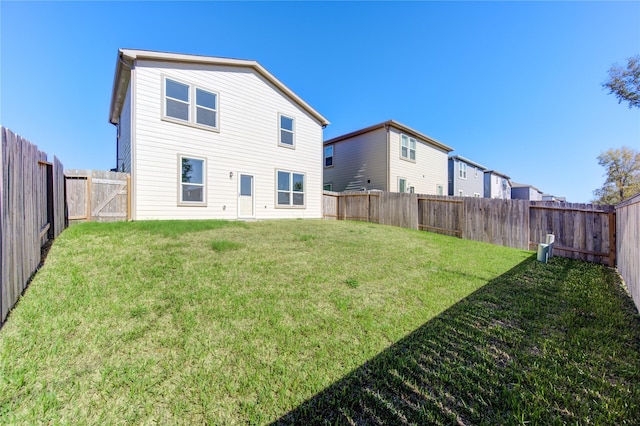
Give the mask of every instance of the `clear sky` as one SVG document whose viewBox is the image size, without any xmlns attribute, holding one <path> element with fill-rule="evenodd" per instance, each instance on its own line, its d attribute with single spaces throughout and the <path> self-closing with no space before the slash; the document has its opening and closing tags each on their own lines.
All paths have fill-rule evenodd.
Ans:
<svg viewBox="0 0 640 426">
<path fill-rule="evenodd" d="M 332 122 L 323 132 L 326 139 L 392 118 L 455 148 L 454 153 L 509 175 L 515 182 L 532 184 L 547 193 L 567 197 L 569 202 L 588 202 L 605 178 L 596 158 L 601 151 L 624 145 L 640 149 L 640 109 L 630 109 L 600 87 L 613 63 L 625 64 L 626 58 L 640 53 L 640 2 L 240 2 L 16 2 L 1 0 L 1 4 L 0 123 L 33 142 L 50 155 L 58 156 L 67 169 L 110 169 L 116 165 L 116 129 L 107 121 L 117 50 L 122 47 L 256 60 Z"/>
</svg>

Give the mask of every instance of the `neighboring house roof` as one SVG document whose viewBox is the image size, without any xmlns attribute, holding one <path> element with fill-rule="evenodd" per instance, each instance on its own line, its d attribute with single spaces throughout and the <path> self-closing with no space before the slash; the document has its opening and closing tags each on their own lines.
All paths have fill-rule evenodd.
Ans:
<svg viewBox="0 0 640 426">
<path fill-rule="evenodd" d="M 486 170 L 485 173 L 490 173 L 504 178 L 508 180 L 512 179 L 508 176 L 502 173 L 495 170 Z"/>
<path fill-rule="evenodd" d="M 427 142 L 439 148 L 448 152 L 454 151 L 452 148 L 424 134 L 406 126 L 394 120 L 387 120 L 387 121 L 380 123 L 349 133 L 330 139 L 324 142 L 324 145 L 338 142 L 353 137 L 379 129 L 389 127 L 393 127 L 409 135 Z"/>
<path fill-rule="evenodd" d="M 109 120 L 112 124 L 116 124 L 123 104 L 130 78 L 130 70 L 135 60 L 142 59 L 167 62 L 192 63 L 211 65 L 218 65 L 251 68 L 288 96 L 324 126 L 331 123 L 256 61 L 207 56 L 129 49 L 119 49 L 109 115 Z"/>
<path fill-rule="evenodd" d="M 451 159 L 456 159 L 456 160 L 464 162 L 478 168 L 485 170 L 487 169 L 486 167 L 479 164 L 473 161 L 461 156 L 457 155 L 454 155 L 449 157 Z"/>
<path fill-rule="evenodd" d="M 512 182 L 512 188 L 531 188 L 542 194 L 542 191 L 532 185 L 527 184 L 523 184 Z"/>
</svg>

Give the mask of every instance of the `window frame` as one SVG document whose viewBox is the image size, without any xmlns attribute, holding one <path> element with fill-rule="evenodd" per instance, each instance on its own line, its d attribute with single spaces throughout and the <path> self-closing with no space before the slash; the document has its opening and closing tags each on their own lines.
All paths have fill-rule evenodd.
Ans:
<svg viewBox="0 0 640 426">
<path fill-rule="evenodd" d="M 324 156 L 324 168 L 329 168 L 334 167 L 334 163 L 333 161 L 335 153 L 335 148 L 333 144 L 329 145 L 324 146 L 323 152 Z M 327 149 L 330 148 L 331 150 L 331 156 L 327 156 Z M 331 164 L 327 166 L 327 159 L 331 158 Z"/>
<path fill-rule="evenodd" d="M 162 95 L 161 120 L 196 128 L 215 132 L 219 132 L 220 126 L 220 95 L 217 91 L 184 81 L 184 80 L 163 74 L 161 77 Z M 184 120 L 180 118 L 171 116 L 167 114 L 167 100 L 170 99 L 179 102 L 185 103 L 185 101 L 172 97 L 168 97 L 166 88 L 168 80 L 188 87 L 188 101 L 186 102 L 188 115 L 188 119 Z M 199 108 L 215 112 L 215 127 L 205 124 L 197 122 L 197 113 Z M 215 96 L 215 109 L 202 105 L 198 105 L 197 94 L 198 90 Z"/>
<path fill-rule="evenodd" d="M 306 173 L 285 169 L 275 169 L 275 183 L 274 187 L 275 191 L 275 208 L 292 209 L 306 209 L 307 193 L 308 195 Z M 279 173 L 289 173 L 289 190 L 279 190 Z M 293 187 L 294 187 L 293 179 L 294 175 L 303 175 L 303 191 L 294 191 Z M 282 192 L 287 192 L 289 195 L 289 204 L 279 204 L 278 194 Z M 293 204 L 293 195 L 296 194 L 303 194 L 303 205 L 297 205 Z"/>
<path fill-rule="evenodd" d="M 207 206 L 208 199 L 207 198 L 207 161 L 206 157 L 202 157 L 179 153 L 177 156 L 177 170 L 178 174 L 177 185 L 177 206 L 202 207 Z M 186 182 L 182 182 L 182 160 L 186 159 L 202 161 L 202 184 Z M 202 201 L 183 201 L 183 185 L 188 184 L 195 186 L 202 186 Z"/>
<path fill-rule="evenodd" d="M 408 185 L 408 181 L 406 177 L 398 177 L 398 192 L 401 193 L 407 193 Z M 404 182 L 404 190 L 401 190 L 401 184 L 403 180 Z"/>
<path fill-rule="evenodd" d="M 467 179 L 467 167 L 466 163 L 462 162 L 459 162 L 459 178 L 465 180 Z"/>
<path fill-rule="evenodd" d="M 401 133 L 400 136 L 400 158 L 406 161 L 415 163 L 417 160 L 417 139 Z M 407 152 L 406 157 L 403 153 L 403 150 L 406 148 Z M 405 139 L 407 141 L 407 145 L 405 147 L 404 143 Z M 413 154 L 413 158 L 411 158 L 411 154 Z"/>
<path fill-rule="evenodd" d="M 295 117 L 290 116 L 282 113 L 278 113 L 278 144 L 279 146 L 291 149 L 295 149 L 296 145 L 296 122 Z M 282 133 L 283 131 L 291 133 L 292 137 L 292 143 L 290 144 L 282 142 Z M 292 119 L 292 130 L 284 129 L 282 126 L 282 118 Z"/>
</svg>

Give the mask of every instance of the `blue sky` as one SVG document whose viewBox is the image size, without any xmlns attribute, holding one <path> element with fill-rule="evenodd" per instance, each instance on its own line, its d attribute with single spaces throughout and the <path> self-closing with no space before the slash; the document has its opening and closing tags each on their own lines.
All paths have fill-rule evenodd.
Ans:
<svg viewBox="0 0 640 426">
<path fill-rule="evenodd" d="M 0 1 L 1 38 L 0 53 L 1 124 L 35 143 L 42 151 L 58 156 L 67 169 L 107 169 L 115 167 L 115 127 L 107 122 L 117 49 L 123 47 L 249 59 L 255 59 L 332 122 L 323 133 L 326 139 L 392 118 L 451 146 L 457 154 L 509 175 L 516 182 L 532 184 L 547 193 L 567 197 L 570 202 L 588 202 L 594 189 L 602 185 L 604 170 L 597 164 L 596 155 L 609 148 L 625 145 L 640 149 L 640 109 L 631 110 L 601 88 L 610 66 L 640 52 L 640 2 L 307 2 L 301 3 L 279 2 L 16 2 Z"/>
</svg>

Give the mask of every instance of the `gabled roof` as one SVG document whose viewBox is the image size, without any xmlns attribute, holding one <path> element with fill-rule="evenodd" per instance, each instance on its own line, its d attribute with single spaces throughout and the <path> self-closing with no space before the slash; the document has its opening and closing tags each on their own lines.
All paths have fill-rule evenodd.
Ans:
<svg viewBox="0 0 640 426">
<path fill-rule="evenodd" d="M 330 124 L 328 120 L 320 114 L 256 61 L 208 56 L 129 49 L 119 49 L 113 87 L 109 116 L 109 120 L 112 124 L 116 124 L 123 104 L 130 78 L 130 71 L 135 61 L 141 59 L 168 62 L 231 66 L 252 69 L 289 97 L 324 126 Z"/>
<path fill-rule="evenodd" d="M 542 194 L 542 191 L 532 185 L 512 182 L 512 188 L 529 188 L 533 189 L 541 194 Z"/>
<path fill-rule="evenodd" d="M 486 170 L 487 168 L 473 161 L 459 155 L 454 155 L 449 157 L 450 159 L 454 159 L 468 164 L 474 166 L 483 170 Z"/>
<path fill-rule="evenodd" d="M 504 178 L 508 180 L 512 179 L 511 178 L 505 174 L 502 173 L 495 170 L 486 170 L 485 173 L 488 173 L 496 175 Z"/>
<path fill-rule="evenodd" d="M 393 127 L 407 134 L 430 144 L 438 148 L 450 152 L 454 149 L 422 133 L 417 131 L 394 120 L 388 120 L 383 122 L 333 138 L 324 142 L 324 145 L 338 142 L 353 137 L 379 129 L 389 127 Z"/>
</svg>

